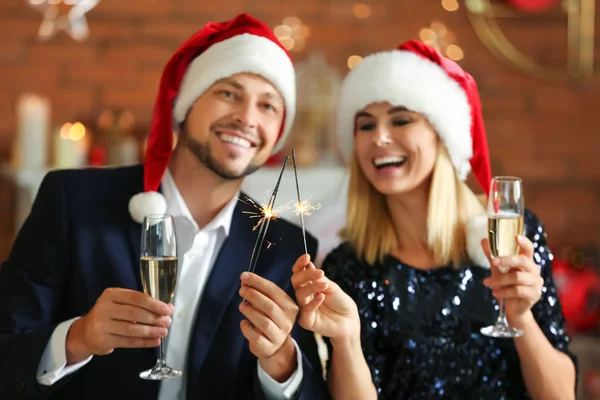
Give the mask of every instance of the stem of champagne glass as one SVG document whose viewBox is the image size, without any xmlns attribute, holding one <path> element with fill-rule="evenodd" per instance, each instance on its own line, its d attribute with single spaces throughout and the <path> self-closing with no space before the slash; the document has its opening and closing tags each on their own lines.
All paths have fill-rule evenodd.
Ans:
<svg viewBox="0 0 600 400">
<path fill-rule="evenodd" d="M 502 299 L 501 304 L 500 312 L 496 325 L 506 327 L 508 326 L 508 322 L 506 316 L 506 299 Z"/>
<path fill-rule="evenodd" d="M 164 339 L 161 339 L 158 351 L 158 357 L 157 364 L 161 366 L 167 365 L 164 359 Z"/>
</svg>

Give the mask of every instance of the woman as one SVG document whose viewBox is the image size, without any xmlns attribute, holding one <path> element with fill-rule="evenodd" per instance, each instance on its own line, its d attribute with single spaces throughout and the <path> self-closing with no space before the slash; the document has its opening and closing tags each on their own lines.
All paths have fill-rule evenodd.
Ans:
<svg viewBox="0 0 600 400">
<path fill-rule="evenodd" d="M 525 235 L 516 238 L 522 254 L 490 260 L 484 204 L 463 181 L 471 169 L 484 193 L 488 193 L 491 176 L 487 144 L 476 85 L 472 77 L 455 64 L 421 42 L 409 41 L 396 50 L 370 55 L 351 71 L 343 84 L 337 121 L 342 139 L 355 145 L 350 155 L 350 179 L 345 242 L 328 255 L 320 272 L 304 256 L 296 263 L 292 280 L 301 311 L 299 324 L 325 337 L 329 348 L 328 386 L 335 399 L 447 399 L 574 399 L 576 380 L 575 357 L 568 351 L 565 324 L 552 278 L 550 253 L 542 224 L 528 209 L 525 216 Z M 505 299 L 509 324 L 524 331 L 523 337 L 499 340 L 482 335 L 480 329 L 495 322 L 500 299 Z M 497 266 L 512 267 L 502 275 Z"/>
</svg>

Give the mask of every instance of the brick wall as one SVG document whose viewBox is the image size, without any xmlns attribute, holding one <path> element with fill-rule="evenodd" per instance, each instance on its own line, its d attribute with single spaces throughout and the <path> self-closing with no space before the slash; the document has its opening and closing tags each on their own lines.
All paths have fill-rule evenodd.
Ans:
<svg viewBox="0 0 600 400">
<path fill-rule="evenodd" d="M 600 70 L 595 78 L 586 82 L 547 82 L 520 73 L 497 60 L 483 45 L 474 33 L 462 1 L 458 11 L 450 13 L 442 8 L 439 0 L 368 0 L 373 12 L 370 18 L 361 21 L 352 15 L 353 2 L 344 0 L 230 0 L 226 2 L 213 0 L 104 0 L 88 14 L 91 37 L 83 43 L 77 43 L 62 33 L 46 43 L 39 43 L 35 37 L 42 17 L 23 0 L 2 0 L 0 6 L 0 160 L 8 158 L 14 135 L 16 98 L 24 91 L 35 91 L 51 97 L 54 123 L 95 117 L 105 107 L 124 106 L 131 110 L 141 125 L 148 125 L 161 68 L 172 52 L 181 42 L 207 21 L 227 19 L 241 11 L 249 12 L 275 26 L 286 16 L 295 15 L 311 29 L 305 50 L 293 54 L 297 60 L 303 60 L 311 49 L 324 50 L 330 62 L 345 73 L 347 56 L 354 54 L 363 55 L 376 50 L 387 49 L 417 35 L 420 29 L 435 20 L 443 21 L 454 33 L 466 56 L 460 63 L 478 79 L 495 173 L 521 175 L 526 182 L 526 203 L 544 220 L 553 244 L 581 244 L 600 240 L 600 163 L 597 158 L 600 141 L 595 123 L 600 97 Z M 550 66 L 559 67 L 566 65 L 566 16 L 559 10 L 544 17 L 500 21 L 515 44 L 519 40 L 521 49 Z M 0 210 L 0 257 L 4 256 L 12 237 L 10 219 L 14 198 L 8 192 L 11 187 L 3 183 Z M 600 25 L 596 22 L 596 63 L 600 63 Z M 600 6 L 596 6 L 596 20 L 600 22 Z"/>
</svg>

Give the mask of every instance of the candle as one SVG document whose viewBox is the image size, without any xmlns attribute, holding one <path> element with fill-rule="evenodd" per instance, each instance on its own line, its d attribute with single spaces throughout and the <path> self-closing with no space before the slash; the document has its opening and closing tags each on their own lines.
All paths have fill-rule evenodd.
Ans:
<svg viewBox="0 0 600 400">
<path fill-rule="evenodd" d="M 120 165 L 134 165 L 139 163 L 139 143 L 134 137 L 129 136 L 124 138 L 121 142 L 119 146 L 120 160 Z"/>
<path fill-rule="evenodd" d="M 32 94 L 25 94 L 20 97 L 17 107 L 17 122 L 18 126 L 16 146 L 17 152 L 17 166 L 22 169 L 43 168 L 47 165 L 47 146 L 50 112 L 50 104 L 47 98 Z"/>
<path fill-rule="evenodd" d="M 84 124 L 77 122 L 73 124 L 67 122 L 60 128 L 59 132 L 55 136 L 55 155 L 54 160 L 56 168 L 80 168 L 85 166 L 88 161 L 88 154 L 89 140 Z"/>
</svg>

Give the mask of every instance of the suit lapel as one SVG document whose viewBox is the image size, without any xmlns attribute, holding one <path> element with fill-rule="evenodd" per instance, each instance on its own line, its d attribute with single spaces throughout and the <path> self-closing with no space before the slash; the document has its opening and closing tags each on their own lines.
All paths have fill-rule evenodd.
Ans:
<svg viewBox="0 0 600 400">
<path fill-rule="evenodd" d="M 141 250 L 141 225 L 132 220 L 128 224 L 127 233 L 131 250 L 129 254 L 131 258 L 131 265 L 133 265 L 136 270 L 134 275 L 136 278 L 137 287 L 142 291 L 142 286 L 141 277 L 139 271 L 140 260 Z"/>
<path fill-rule="evenodd" d="M 238 292 L 240 285 L 240 274 L 247 270 L 254 244 L 256 239 L 257 231 L 252 231 L 252 221 L 242 212 L 252 210 L 249 206 L 239 202 L 234 210 L 230 232 L 221 249 L 213 267 L 198 308 L 194 329 L 190 338 L 190 344 L 187 363 L 189 371 L 187 386 L 188 398 L 196 398 L 192 396 L 200 371 L 220 323 L 226 310 L 232 299 Z"/>
</svg>

